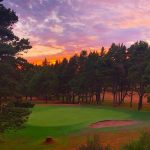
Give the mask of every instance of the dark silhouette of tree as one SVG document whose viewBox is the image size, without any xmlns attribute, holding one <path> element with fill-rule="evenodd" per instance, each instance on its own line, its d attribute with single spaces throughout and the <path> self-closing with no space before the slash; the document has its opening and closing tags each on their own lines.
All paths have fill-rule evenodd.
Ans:
<svg viewBox="0 0 150 150">
<path fill-rule="evenodd" d="M 31 48 L 29 41 L 26 39 L 21 39 L 14 34 L 13 31 L 13 25 L 18 21 L 18 17 L 14 11 L 10 9 L 5 7 L 1 2 L 0 5 L 0 122 L 1 120 L 0 127 L 0 132 L 4 132 L 6 130 L 10 129 L 19 128 L 27 119 L 30 112 L 28 109 L 15 108 L 14 104 L 14 100 L 18 100 L 21 94 L 20 86 L 20 82 L 22 78 L 22 73 L 25 68 L 25 64 L 28 64 L 28 62 L 20 57 L 20 52 L 22 52 L 26 50 Z"/>
<path fill-rule="evenodd" d="M 114 105 L 119 104 L 121 104 L 124 100 L 124 99 L 127 94 L 128 88 L 128 82 L 127 78 L 128 74 L 127 63 L 127 51 L 126 47 L 122 44 L 117 45 L 113 43 L 107 54 L 106 54 L 109 60 L 111 65 L 110 69 L 111 69 L 110 75 L 112 79 L 112 83 L 113 101 Z"/>
<path fill-rule="evenodd" d="M 135 44 L 131 45 L 131 46 L 128 50 L 128 55 L 129 59 L 128 60 L 130 64 L 129 69 L 129 77 L 132 83 L 134 83 L 131 85 L 135 86 L 135 90 L 136 90 L 139 96 L 138 109 L 139 111 L 142 107 L 143 99 L 143 97 L 146 92 L 146 86 L 147 88 L 150 84 L 149 76 L 150 76 L 149 68 L 150 66 L 149 59 L 150 61 L 150 49 L 149 44 L 143 41 L 139 41 L 141 42 L 136 42 Z"/>
</svg>

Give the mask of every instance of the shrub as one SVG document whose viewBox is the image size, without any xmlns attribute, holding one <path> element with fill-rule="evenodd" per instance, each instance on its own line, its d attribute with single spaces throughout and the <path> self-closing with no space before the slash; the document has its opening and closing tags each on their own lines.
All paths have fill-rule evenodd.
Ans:
<svg viewBox="0 0 150 150">
<path fill-rule="evenodd" d="M 31 112 L 28 108 L 20 108 L 9 106 L 5 106 L 7 107 L 4 107 L 2 111 L 0 113 L 0 133 L 2 133 L 8 130 L 13 130 L 11 129 L 15 130 L 20 128 L 23 127 L 24 124 L 27 120 Z"/>
<path fill-rule="evenodd" d="M 87 143 L 84 145 L 78 146 L 80 147 L 76 149 L 78 150 L 110 150 L 112 149 L 108 146 L 103 146 L 103 145 L 99 143 L 99 139 L 96 135 L 92 140 L 87 140 Z"/>
<path fill-rule="evenodd" d="M 150 150 L 150 133 L 144 132 L 146 133 L 143 133 L 139 139 L 140 140 L 138 140 L 131 142 L 128 144 L 124 146 L 123 147 L 121 150 Z"/>
</svg>

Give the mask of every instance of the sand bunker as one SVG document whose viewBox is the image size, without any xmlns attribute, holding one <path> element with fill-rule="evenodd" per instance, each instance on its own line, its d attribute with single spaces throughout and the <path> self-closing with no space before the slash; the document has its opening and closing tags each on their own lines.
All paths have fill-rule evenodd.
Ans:
<svg viewBox="0 0 150 150">
<path fill-rule="evenodd" d="M 100 128 L 109 127 L 113 127 L 126 126 L 135 124 L 138 122 L 131 120 L 103 120 L 105 121 L 101 121 L 91 124 L 90 127 L 93 128 Z"/>
</svg>

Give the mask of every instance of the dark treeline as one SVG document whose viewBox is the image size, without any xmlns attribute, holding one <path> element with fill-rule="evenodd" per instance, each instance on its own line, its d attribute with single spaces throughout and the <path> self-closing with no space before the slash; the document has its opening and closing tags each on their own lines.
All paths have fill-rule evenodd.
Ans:
<svg viewBox="0 0 150 150">
<path fill-rule="evenodd" d="M 20 83 L 23 95 L 30 98 L 35 97 L 40 97 L 45 99 L 46 101 L 54 99 L 57 100 L 61 100 L 65 103 L 93 103 L 102 104 L 105 98 L 105 94 L 107 91 L 112 92 L 113 96 L 113 100 L 112 101 L 114 106 L 120 105 L 124 102 L 127 95 L 131 97 L 131 107 L 132 103 L 133 94 L 137 91 L 139 97 L 138 104 L 138 110 L 142 109 L 142 105 L 144 94 L 149 93 L 150 81 L 150 46 L 145 41 L 141 41 L 135 43 L 128 48 L 122 44 L 117 44 L 113 43 L 107 52 L 102 46 L 101 52 L 93 52 L 87 53 L 87 51 L 82 51 L 79 55 L 75 55 L 68 60 L 65 57 L 62 62 L 57 62 L 54 64 L 49 65 L 49 64 L 45 58 L 42 66 L 33 66 L 33 68 L 29 70 L 25 70 L 22 78 L 22 82 Z"/>
</svg>

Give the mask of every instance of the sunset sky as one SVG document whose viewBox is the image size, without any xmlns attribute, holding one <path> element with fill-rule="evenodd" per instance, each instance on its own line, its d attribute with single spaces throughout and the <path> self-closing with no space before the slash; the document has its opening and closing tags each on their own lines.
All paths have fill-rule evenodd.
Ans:
<svg viewBox="0 0 150 150">
<path fill-rule="evenodd" d="M 84 49 L 92 50 L 93 49 L 98 49 L 102 46 L 109 47 L 112 42 L 120 43 L 124 43 L 128 46 L 134 42 L 138 40 L 145 40 L 150 42 L 150 0 L 4 0 L 4 4 L 9 7 L 16 11 L 16 12 L 19 17 L 19 22 L 15 26 L 14 30 L 17 35 L 21 37 L 29 38 L 33 47 L 28 53 L 24 55 L 28 60 L 38 62 L 46 57 L 52 60 L 58 59 L 63 57 L 67 57 Z"/>
</svg>

